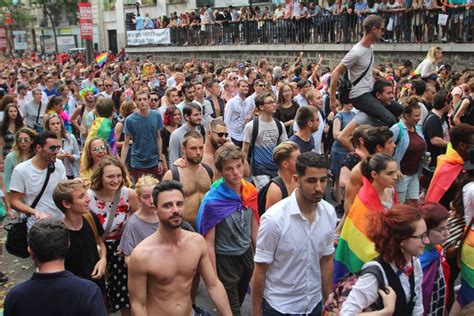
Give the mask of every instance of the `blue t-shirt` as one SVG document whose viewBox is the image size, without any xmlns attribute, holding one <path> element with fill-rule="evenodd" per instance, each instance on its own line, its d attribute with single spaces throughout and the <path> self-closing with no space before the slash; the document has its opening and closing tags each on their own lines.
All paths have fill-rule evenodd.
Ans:
<svg viewBox="0 0 474 316">
<path fill-rule="evenodd" d="M 56 89 L 54 88 L 51 89 L 53 90 L 44 89 L 44 91 L 43 91 L 49 99 L 50 96 L 60 96 L 60 95 Z"/>
<path fill-rule="evenodd" d="M 150 110 L 149 115 L 146 117 L 141 116 L 138 112 L 136 112 L 128 116 L 125 122 L 124 129 L 124 133 L 130 136 L 133 141 L 133 144 L 131 152 L 131 168 L 150 168 L 158 165 L 159 159 L 157 151 L 157 144 L 156 140 L 158 134 L 163 127 L 163 124 L 161 114 L 155 110 Z"/>
</svg>

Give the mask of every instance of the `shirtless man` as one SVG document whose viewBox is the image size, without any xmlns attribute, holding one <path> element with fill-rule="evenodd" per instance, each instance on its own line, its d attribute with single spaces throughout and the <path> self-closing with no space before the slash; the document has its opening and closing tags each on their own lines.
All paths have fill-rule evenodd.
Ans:
<svg viewBox="0 0 474 316">
<path fill-rule="evenodd" d="M 183 185 L 183 189 L 185 200 L 185 212 L 184 219 L 188 222 L 195 228 L 197 213 L 204 195 L 209 191 L 212 181 L 213 176 L 211 167 L 203 164 L 201 162 L 203 158 L 204 144 L 201 134 L 195 131 L 190 131 L 184 135 L 182 143 L 182 149 L 185 163 L 184 167 L 177 167 L 173 165 L 170 170 L 167 171 L 162 180 L 172 180 L 180 181 Z M 175 171 L 173 175 L 173 167 Z"/>
<path fill-rule="evenodd" d="M 209 127 L 206 132 L 206 142 L 204 146 L 204 151 L 203 155 L 202 162 L 208 165 L 212 168 L 214 175 L 214 180 L 216 180 L 222 176 L 218 171 L 215 165 L 214 158 L 215 153 L 219 148 L 227 143 L 231 144 L 228 134 L 226 126 L 222 118 L 216 118 L 210 122 Z"/>
<path fill-rule="evenodd" d="M 129 281 L 128 286 L 133 315 L 141 316 L 148 315 L 192 315 L 192 305 L 190 293 L 193 278 L 198 271 L 201 275 L 207 287 L 211 299 L 220 315 L 232 315 L 226 293 L 213 268 L 208 254 L 206 242 L 202 236 L 181 229 L 184 213 L 184 196 L 182 186 L 178 181 L 164 181 L 155 187 L 153 191 L 154 200 L 160 222 L 160 229 L 140 243 L 131 254 L 128 267 L 129 271 Z"/>
</svg>

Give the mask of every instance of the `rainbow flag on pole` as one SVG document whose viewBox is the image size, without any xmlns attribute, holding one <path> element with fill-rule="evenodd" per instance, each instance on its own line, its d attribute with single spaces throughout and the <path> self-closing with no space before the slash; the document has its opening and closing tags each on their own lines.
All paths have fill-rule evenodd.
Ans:
<svg viewBox="0 0 474 316">
<path fill-rule="evenodd" d="M 108 58 L 108 54 L 109 53 L 105 52 L 101 54 L 97 56 L 96 55 L 96 60 L 99 66 L 99 67 L 103 67 L 101 66 L 106 63 Z"/>
<path fill-rule="evenodd" d="M 359 272 L 364 264 L 378 256 L 373 243 L 368 237 L 368 232 L 370 229 L 370 215 L 374 212 L 382 212 L 384 209 L 377 193 L 369 180 L 363 177 L 363 185 L 355 199 L 345 221 L 336 250 L 334 268 L 334 284 L 348 273 L 355 273 Z M 394 204 L 399 203 L 395 193 L 394 198 Z"/>
<path fill-rule="evenodd" d="M 458 294 L 457 301 L 458 299 L 459 304 L 463 307 L 474 301 L 474 230 L 471 226 L 466 228 L 470 231 L 464 241 L 461 252 L 460 262 L 461 270 L 461 288 Z"/>
</svg>

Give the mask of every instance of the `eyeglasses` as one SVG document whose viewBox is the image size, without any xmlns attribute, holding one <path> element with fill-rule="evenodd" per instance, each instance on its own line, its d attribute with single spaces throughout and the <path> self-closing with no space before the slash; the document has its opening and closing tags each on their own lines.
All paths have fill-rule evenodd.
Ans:
<svg viewBox="0 0 474 316">
<path fill-rule="evenodd" d="M 18 139 L 17 137 L 17 142 L 20 143 L 27 143 L 31 141 L 31 138 L 29 137 L 19 137 Z"/>
<path fill-rule="evenodd" d="M 101 146 L 97 146 L 93 147 L 92 151 L 95 153 L 101 152 L 105 152 L 107 151 L 107 147 L 104 145 L 99 145 Z"/>
<path fill-rule="evenodd" d="M 218 135 L 218 137 L 223 138 L 221 137 L 227 138 L 229 134 L 225 132 L 219 132 L 211 131 L 214 133 Z"/>
<path fill-rule="evenodd" d="M 275 101 L 271 101 L 267 102 L 262 103 L 265 105 L 275 104 Z"/>
<path fill-rule="evenodd" d="M 449 230 L 448 226 L 446 226 L 439 228 L 435 229 L 431 229 L 431 231 L 434 231 L 440 233 L 440 234 L 444 232 L 449 232 Z"/>
<path fill-rule="evenodd" d="M 428 237 L 428 233 L 426 232 L 420 235 L 416 236 L 412 235 L 408 237 L 413 238 L 414 238 L 418 239 L 423 242 L 424 241 L 429 239 Z"/>
<path fill-rule="evenodd" d="M 160 100 L 157 98 L 151 98 L 150 101 L 153 102 L 157 102 Z"/>
<path fill-rule="evenodd" d="M 49 146 L 48 149 L 53 152 L 59 151 L 61 148 L 61 146 L 59 145 L 51 145 L 53 146 Z"/>
</svg>

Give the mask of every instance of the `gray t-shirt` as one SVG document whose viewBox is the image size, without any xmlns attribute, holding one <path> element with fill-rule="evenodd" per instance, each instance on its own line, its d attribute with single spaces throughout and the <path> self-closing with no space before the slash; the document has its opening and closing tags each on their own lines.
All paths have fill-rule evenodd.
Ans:
<svg viewBox="0 0 474 316">
<path fill-rule="evenodd" d="M 122 235 L 119 247 L 126 256 L 130 256 L 133 250 L 139 243 L 152 234 L 156 231 L 159 225 L 159 222 L 150 223 L 141 219 L 136 213 L 131 216 L 127 222 Z"/>
<path fill-rule="evenodd" d="M 35 102 L 31 101 L 27 103 L 26 103 L 23 109 L 23 113 L 22 113 L 25 119 L 25 122 L 27 126 L 28 127 L 35 130 L 35 125 L 39 126 L 43 126 L 43 115 L 45 114 L 46 106 L 48 105 L 41 102 L 40 106 L 33 103 Z"/>
<path fill-rule="evenodd" d="M 236 211 L 223 220 L 216 226 L 215 233 L 215 252 L 220 255 L 239 256 L 245 253 L 251 245 L 251 226 L 252 210 L 248 208 L 241 211 Z"/>
<path fill-rule="evenodd" d="M 361 43 L 357 43 L 345 56 L 342 61 L 342 64 L 348 69 L 349 75 L 349 80 L 352 82 L 356 81 L 368 67 L 372 57 L 372 62 L 369 69 L 365 75 L 358 84 L 352 87 L 349 97 L 351 98 L 355 98 L 364 94 L 372 91 L 373 87 L 373 78 L 372 71 L 374 63 L 374 59 L 372 46 L 370 47 L 364 47 Z"/>
</svg>

